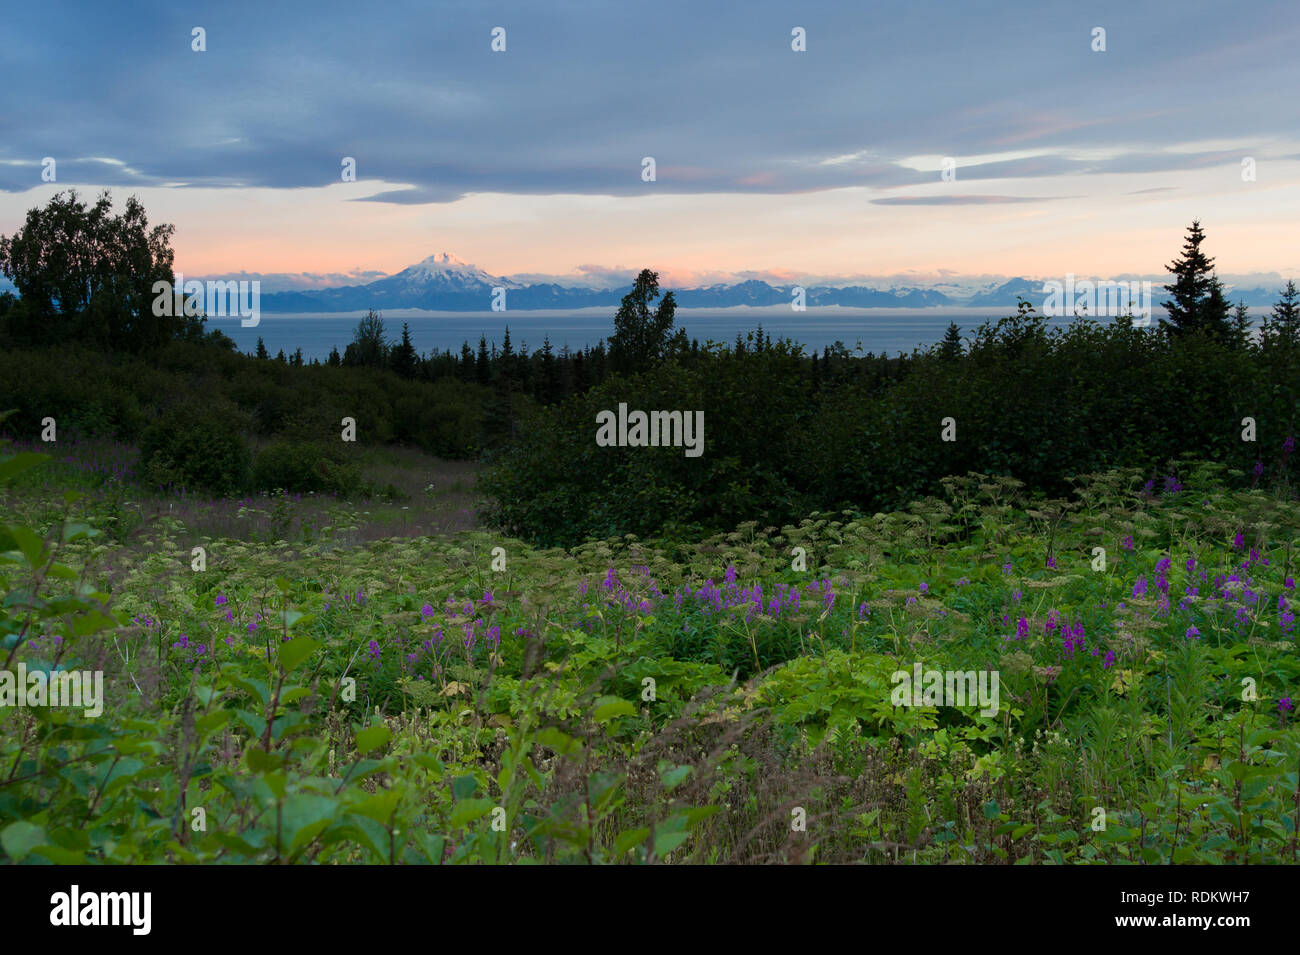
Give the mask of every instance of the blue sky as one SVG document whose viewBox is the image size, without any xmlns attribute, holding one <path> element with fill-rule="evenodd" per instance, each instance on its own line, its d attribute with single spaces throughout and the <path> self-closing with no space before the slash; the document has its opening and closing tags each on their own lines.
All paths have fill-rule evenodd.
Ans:
<svg viewBox="0 0 1300 955">
<path fill-rule="evenodd" d="M 1224 273 L 1300 273 L 1300 3 L 654 3 L 423 3 L 24 4 L 6 9 L 4 108 L 0 112 L 0 233 L 59 188 L 139 194 L 154 220 L 177 224 L 178 266 L 188 271 L 300 275 L 307 284 L 378 276 L 445 249 L 498 274 L 604 278 L 649 265 L 677 278 L 997 275 L 1152 274 L 1176 253 L 1186 223 L 1200 216 Z M 357 181 L 341 182 L 341 157 L 356 158 Z M 57 182 L 41 182 L 42 158 L 56 158 Z M 191 50 L 193 27 L 206 30 L 206 52 Z M 506 51 L 491 51 L 493 27 L 506 30 Z M 806 30 L 806 52 L 790 49 L 794 27 Z M 655 157 L 656 180 L 642 181 L 642 158 Z M 1104 27 L 1106 52 L 1094 51 L 1093 28 Z M 955 162 L 953 181 L 940 178 L 945 156 Z M 1255 181 L 1242 180 L 1247 156 L 1255 162 Z"/>
</svg>

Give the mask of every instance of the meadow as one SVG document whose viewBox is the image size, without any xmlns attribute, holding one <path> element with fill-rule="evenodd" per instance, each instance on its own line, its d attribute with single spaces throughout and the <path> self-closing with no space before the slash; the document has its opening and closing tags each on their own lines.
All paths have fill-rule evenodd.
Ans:
<svg viewBox="0 0 1300 955">
<path fill-rule="evenodd" d="M 599 538 L 568 547 L 539 547 L 475 525 L 475 466 L 390 450 L 369 451 L 365 495 L 293 494 L 190 498 L 140 484 L 131 446 L 66 436 L 56 445 L 9 447 L 0 460 L 0 648 L 6 668 L 104 671 L 107 705 L 99 719 L 68 707 L 0 707 L 0 850 L 14 863 L 1208 863 L 1296 862 L 1300 789 L 1295 583 L 1300 507 L 1288 493 L 1249 487 L 1220 464 L 1182 460 L 1159 481 L 1133 468 L 1073 475 L 1069 495 L 1046 497 L 1007 477 L 972 473 L 942 480 L 942 493 L 887 512 L 825 511 L 779 527 L 747 521 L 722 534 Z M 994 671 L 1000 680 L 1000 707 L 893 704 L 896 671 Z"/>
</svg>

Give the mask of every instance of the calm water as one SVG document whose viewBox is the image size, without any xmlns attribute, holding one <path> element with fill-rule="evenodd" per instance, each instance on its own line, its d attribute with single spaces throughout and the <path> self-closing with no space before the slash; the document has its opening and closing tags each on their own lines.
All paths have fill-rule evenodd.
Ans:
<svg viewBox="0 0 1300 955">
<path fill-rule="evenodd" d="M 985 320 L 1013 313 L 1015 309 L 855 309 L 824 307 L 796 313 L 786 306 L 677 310 L 677 325 L 702 344 L 711 339 L 731 344 L 738 332 L 750 332 L 760 323 L 771 338 L 790 337 L 810 351 L 840 341 L 852 349 L 860 342 L 864 351 L 895 353 L 940 341 L 950 321 L 958 324 L 967 335 Z M 465 340 L 475 347 L 481 334 L 500 345 L 504 329 L 508 324 L 515 349 L 526 343 L 531 352 L 540 347 L 546 334 L 557 351 L 566 344 L 573 350 L 608 338 L 613 329 L 613 309 L 596 308 L 560 311 L 464 312 L 433 312 L 417 310 L 390 310 L 383 314 L 390 338 L 399 339 L 403 322 L 409 323 L 413 344 L 421 354 L 450 348 L 456 354 Z M 273 357 L 282 348 L 288 356 L 301 346 L 305 358 L 326 360 L 333 346 L 343 353 L 363 312 L 320 314 L 263 314 L 258 326 L 244 329 L 236 319 L 212 319 L 208 324 L 233 338 L 241 352 L 254 352 L 259 335 Z M 1065 324 L 1064 318 L 1049 323 Z"/>
</svg>

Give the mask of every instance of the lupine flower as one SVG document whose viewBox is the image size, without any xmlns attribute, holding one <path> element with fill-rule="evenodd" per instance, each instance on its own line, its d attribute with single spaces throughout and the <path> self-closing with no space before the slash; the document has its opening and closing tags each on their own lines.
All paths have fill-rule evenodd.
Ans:
<svg viewBox="0 0 1300 955">
<path fill-rule="evenodd" d="M 1012 571 L 1012 563 L 1009 559 L 1003 566 L 1002 569 L 1004 575 L 1009 575 Z"/>
<path fill-rule="evenodd" d="M 1128 535 L 1122 541 L 1121 545 L 1124 550 L 1131 551 L 1135 549 L 1134 539 L 1132 535 Z"/>
<path fill-rule="evenodd" d="M 378 642 L 373 639 L 369 641 L 368 647 L 368 651 L 371 657 L 377 662 L 379 661 L 381 652 Z"/>
<path fill-rule="evenodd" d="M 1187 628 L 1185 635 L 1185 639 L 1200 639 L 1200 633 L 1199 629 L 1193 626 Z"/>
<path fill-rule="evenodd" d="M 1029 634 L 1029 623 L 1026 617 L 1021 616 L 1017 621 L 1017 632 L 1016 639 L 1021 640 L 1026 639 Z"/>
<path fill-rule="evenodd" d="M 1051 556 L 1046 559 L 1046 564 L 1049 569 L 1057 569 L 1057 561 L 1055 556 Z"/>
<path fill-rule="evenodd" d="M 929 590 L 928 583 L 924 582 L 920 582 L 918 589 L 921 594 L 927 594 Z"/>
<path fill-rule="evenodd" d="M 1234 549 L 1240 550 L 1244 548 L 1244 533 L 1238 530 L 1233 540 L 1233 545 Z"/>
<path fill-rule="evenodd" d="M 1264 471 L 1264 465 L 1261 459 L 1257 461 L 1253 468 L 1252 472 L 1255 479 L 1258 480 L 1262 475 Z"/>
<path fill-rule="evenodd" d="M 1281 697 L 1278 702 L 1278 708 L 1280 712 L 1290 712 L 1293 708 L 1293 703 L 1290 697 Z"/>
<path fill-rule="evenodd" d="M 1115 664 L 1116 659 L 1114 651 L 1109 651 L 1108 649 L 1103 662 L 1103 669 L 1107 669 Z"/>
<path fill-rule="evenodd" d="M 1147 582 L 1145 576 L 1140 576 L 1134 584 L 1132 591 L 1132 598 L 1137 599 L 1145 596 L 1147 592 Z"/>
<path fill-rule="evenodd" d="M 433 616 L 435 611 L 431 604 L 426 604 L 421 607 L 421 615 L 423 620 L 427 620 Z"/>
<path fill-rule="evenodd" d="M 215 598 L 215 606 L 224 606 L 227 602 L 227 597 L 223 594 L 218 594 Z"/>
</svg>

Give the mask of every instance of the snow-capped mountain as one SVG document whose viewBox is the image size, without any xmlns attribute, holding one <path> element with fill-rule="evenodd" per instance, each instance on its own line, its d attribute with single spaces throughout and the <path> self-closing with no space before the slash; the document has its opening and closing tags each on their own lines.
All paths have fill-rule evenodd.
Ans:
<svg viewBox="0 0 1300 955">
<path fill-rule="evenodd" d="M 434 254 L 382 281 L 413 287 L 465 290 L 488 288 L 499 286 L 510 288 L 519 286 L 507 278 L 494 276 L 450 253 L 442 252 Z"/>
</svg>

